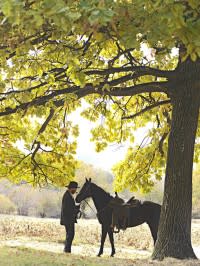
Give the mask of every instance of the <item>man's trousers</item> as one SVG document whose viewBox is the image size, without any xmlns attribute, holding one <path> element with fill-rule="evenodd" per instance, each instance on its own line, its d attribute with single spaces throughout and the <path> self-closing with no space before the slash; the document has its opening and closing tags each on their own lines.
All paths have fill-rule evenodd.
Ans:
<svg viewBox="0 0 200 266">
<path fill-rule="evenodd" d="M 75 232 L 75 227 L 74 223 L 70 224 L 65 225 L 66 234 L 66 238 L 64 251 L 67 252 L 71 253 L 69 252 L 71 252 L 71 248 L 72 242 L 74 238 Z"/>
</svg>

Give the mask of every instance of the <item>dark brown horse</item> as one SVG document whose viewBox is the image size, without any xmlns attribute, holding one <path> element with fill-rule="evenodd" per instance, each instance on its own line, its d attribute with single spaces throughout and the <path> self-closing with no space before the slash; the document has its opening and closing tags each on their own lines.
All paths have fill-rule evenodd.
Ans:
<svg viewBox="0 0 200 266">
<path fill-rule="evenodd" d="M 114 256 L 115 250 L 112 225 L 112 209 L 109 204 L 109 202 L 114 199 L 111 195 L 95 184 L 91 182 L 91 179 L 87 180 L 87 179 L 77 196 L 75 200 L 79 203 L 87 198 L 91 197 L 97 210 L 97 215 L 98 219 L 102 226 L 101 242 L 100 249 L 98 255 L 99 256 L 103 255 L 103 250 L 104 244 L 107 234 L 109 235 L 112 251 L 110 256 Z M 146 222 L 149 227 L 155 244 L 157 238 L 157 234 L 160 215 L 161 205 L 150 201 L 144 201 L 144 202 L 135 207 L 130 209 L 130 213 L 129 222 L 126 227 L 134 227 L 141 224 Z"/>
</svg>

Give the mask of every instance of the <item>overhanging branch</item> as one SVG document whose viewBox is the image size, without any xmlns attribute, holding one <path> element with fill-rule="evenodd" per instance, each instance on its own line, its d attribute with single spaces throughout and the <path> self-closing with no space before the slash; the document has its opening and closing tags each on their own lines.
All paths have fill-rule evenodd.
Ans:
<svg viewBox="0 0 200 266">
<path fill-rule="evenodd" d="M 148 106 L 142 110 L 141 111 L 129 116 L 126 116 L 122 117 L 123 120 L 128 119 L 132 119 L 150 110 L 154 108 L 162 105 L 168 104 L 172 101 L 170 100 L 163 100 L 165 101 L 160 101 L 155 103 L 155 104 Z"/>
<path fill-rule="evenodd" d="M 173 74 L 174 76 L 174 71 L 169 71 L 161 70 L 145 66 L 129 66 L 127 67 L 120 67 L 116 68 L 116 67 L 100 70 L 88 70 L 84 72 L 85 74 L 90 75 L 105 75 L 118 73 L 123 72 L 130 72 L 139 73 L 142 75 L 150 75 L 160 77 L 168 78 L 172 77 Z"/>
<path fill-rule="evenodd" d="M 141 93 L 156 92 L 161 92 L 168 93 L 168 89 L 169 83 L 167 82 L 149 82 L 151 83 L 147 83 L 139 84 L 127 87 L 114 87 L 110 89 L 112 90 L 106 92 L 98 89 L 97 92 L 97 93 L 101 94 L 105 94 L 115 96 L 133 96 Z"/>
<path fill-rule="evenodd" d="M 44 132 L 48 124 L 53 117 L 53 116 L 55 112 L 55 111 L 52 107 L 48 116 L 44 122 L 39 130 L 37 135 L 32 145 L 32 149 L 31 147 L 32 150 L 34 146 L 36 143 L 40 143 L 38 142 L 37 141 L 38 136 Z"/>
<path fill-rule="evenodd" d="M 55 97 L 68 94 L 73 93 L 77 96 L 77 100 L 91 94 L 109 95 L 114 96 L 131 96 L 136 95 L 140 93 L 153 92 L 162 92 L 167 93 L 169 84 L 168 82 L 154 82 L 139 84 L 133 86 L 125 87 L 111 87 L 110 90 L 103 90 L 105 84 L 109 84 L 109 82 L 103 82 L 95 87 L 91 84 L 87 84 L 84 88 L 77 86 L 68 87 L 60 90 L 56 90 L 47 95 L 37 97 L 30 101 L 18 105 L 14 108 L 6 107 L 4 111 L 0 112 L 0 117 L 16 113 L 19 110 L 26 110 L 33 106 L 39 106 L 44 105 L 48 102 L 52 100 L 57 107 L 64 103 L 64 100 L 57 100 Z M 118 80 L 119 84 L 122 81 Z"/>
<path fill-rule="evenodd" d="M 159 142 L 159 147 L 158 148 L 162 158 L 164 156 L 163 145 L 163 144 L 169 133 L 170 132 L 164 132 L 164 133 L 161 138 Z"/>
</svg>

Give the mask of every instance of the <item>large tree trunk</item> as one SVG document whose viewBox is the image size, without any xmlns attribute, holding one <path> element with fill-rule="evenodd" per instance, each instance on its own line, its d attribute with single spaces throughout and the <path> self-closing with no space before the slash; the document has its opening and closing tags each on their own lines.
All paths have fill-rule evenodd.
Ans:
<svg viewBox="0 0 200 266">
<path fill-rule="evenodd" d="M 155 259 L 161 260 L 165 257 L 172 257 L 181 259 L 188 258 L 196 258 L 191 243 L 191 223 L 192 201 L 192 174 L 193 164 L 194 146 L 199 114 L 200 88 L 198 84 L 193 79 L 194 76 L 188 80 L 188 75 L 182 76 L 182 86 L 174 89 L 176 93 L 172 92 L 172 103 L 173 107 L 172 116 L 172 122 L 168 145 L 168 151 L 166 172 L 165 183 L 164 196 L 159 227 L 158 233 L 158 237 L 152 257 Z M 191 69 L 183 69 L 186 70 L 191 71 Z M 196 70 L 197 75 L 200 74 Z"/>
</svg>

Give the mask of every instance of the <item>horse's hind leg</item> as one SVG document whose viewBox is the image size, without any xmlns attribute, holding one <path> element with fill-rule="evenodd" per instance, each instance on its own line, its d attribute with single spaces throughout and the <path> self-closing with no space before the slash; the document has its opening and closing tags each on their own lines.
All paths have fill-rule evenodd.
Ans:
<svg viewBox="0 0 200 266">
<path fill-rule="evenodd" d="M 157 223 L 151 223 L 153 222 L 149 223 L 150 222 L 147 223 L 150 229 L 152 237 L 154 242 L 154 247 L 157 239 L 158 226 Z"/>
<path fill-rule="evenodd" d="M 99 252 L 97 256 L 101 256 L 103 253 L 104 244 L 106 237 L 108 231 L 106 227 L 102 225 L 102 230 L 101 239 L 101 243 Z"/>
<path fill-rule="evenodd" d="M 113 232 L 111 228 L 110 228 L 108 232 L 111 245 L 112 250 L 111 255 L 111 257 L 113 257 L 115 253 L 115 249 L 114 242 Z"/>
</svg>

